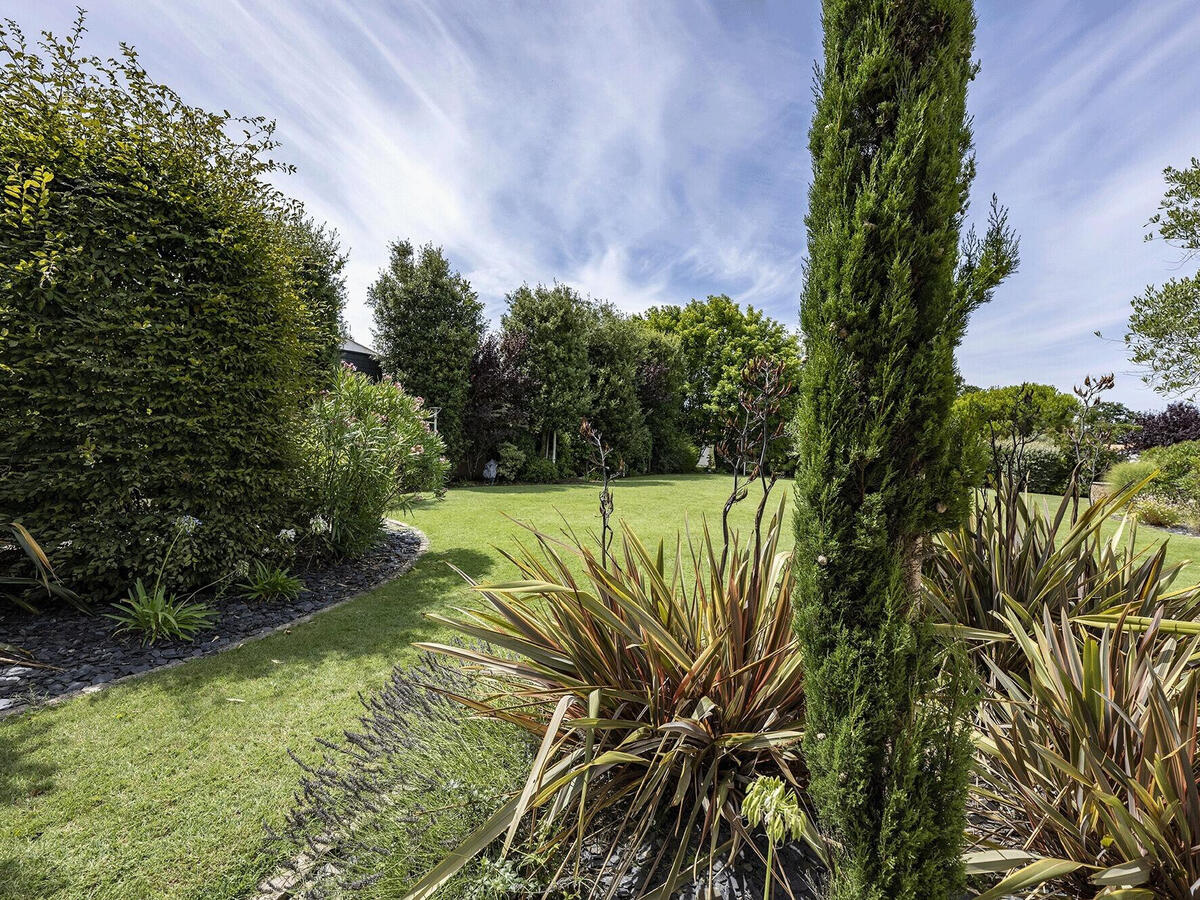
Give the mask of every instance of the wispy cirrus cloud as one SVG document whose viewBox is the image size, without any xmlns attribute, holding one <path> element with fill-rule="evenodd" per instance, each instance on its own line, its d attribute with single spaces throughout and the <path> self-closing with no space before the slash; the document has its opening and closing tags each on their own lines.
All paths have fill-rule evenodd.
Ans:
<svg viewBox="0 0 1200 900">
<path fill-rule="evenodd" d="M 820 49 L 818 4 L 703 2 L 510 3 L 416 0 L 329 4 L 315 0 L 104 0 L 89 15 L 90 50 L 107 54 L 121 39 L 137 46 L 150 72 L 198 105 L 277 118 L 285 157 L 300 167 L 284 188 L 340 231 L 351 253 L 349 319 L 357 336 L 370 335 L 365 292 L 396 237 L 440 244 L 479 290 L 494 318 L 502 311 L 504 294 L 521 283 L 559 279 L 629 310 L 723 291 L 794 325 L 802 275 L 812 64 Z M 979 56 L 984 67 L 972 90 L 980 171 L 976 207 L 981 214 L 987 193 L 999 193 L 1023 239 L 1024 266 L 973 325 L 961 357 L 966 378 L 982 385 L 1032 379 L 1068 386 L 1088 371 L 1128 370 L 1120 345 L 1097 340 L 1091 331 L 1120 335 L 1132 294 L 1169 274 L 1170 252 L 1140 238 L 1161 191 L 1161 167 L 1200 154 L 1200 69 L 1193 57 L 1200 40 L 1200 9 L 1193 0 L 1008 2 L 979 0 Z M 67 28 L 74 3 L 12 0 L 5 9 L 28 30 Z M 1121 377 L 1121 398 L 1143 406 L 1158 403 L 1133 377 Z"/>
</svg>

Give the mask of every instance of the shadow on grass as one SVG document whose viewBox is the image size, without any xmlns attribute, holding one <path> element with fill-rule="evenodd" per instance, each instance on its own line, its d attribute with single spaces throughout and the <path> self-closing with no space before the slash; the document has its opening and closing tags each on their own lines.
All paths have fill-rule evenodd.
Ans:
<svg viewBox="0 0 1200 900">
<path fill-rule="evenodd" d="M 50 728 L 50 723 L 44 718 L 38 718 L 34 712 L 24 712 L 0 721 L 0 806 L 8 806 L 19 802 L 24 798 L 37 796 L 54 790 L 56 767 L 43 758 L 36 758 L 32 751 L 44 744 L 46 734 Z M 5 727 L 18 722 L 23 726 L 19 729 Z M 7 883 L 0 877 L 0 884 Z"/>
<path fill-rule="evenodd" d="M 576 489 L 599 488 L 600 481 L 580 481 L 530 484 L 522 483 L 499 483 L 492 485 L 480 482 L 468 482 L 455 485 L 452 489 L 455 494 L 462 493 L 520 496 L 531 496 L 544 494 L 561 493 Z M 673 476 L 669 478 L 661 478 L 653 476 L 638 476 L 626 479 L 618 479 L 613 482 L 614 489 L 619 486 L 623 489 L 649 488 L 667 486 L 686 478 L 704 479 L 711 476 L 704 474 L 683 476 Z M 412 510 L 434 509 L 440 501 L 432 497 L 425 497 L 410 504 Z"/>
<path fill-rule="evenodd" d="M 30 799 L 52 792 L 56 786 L 57 766 L 34 751 L 44 745 L 50 726 L 48 719 L 25 713 L 0 721 L 0 807 L 15 807 Z M 65 884 L 61 876 L 46 870 L 44 865 L 7 854 L 0 858 L 0 900 L 23 900 L 56 892 Z M 32 842 L 44 839 L 40 830 L 14 836 Z M 22 728 L 7 727 L 17 722 L 21 722 Z M 6 824 L 14 830 L 18 826 L 11 821 Z"/>
<path fill-rule="evenodd" d="M 7 856 L 0 859 L 0 900 L 29 900 L 34 897 L 45 896 L 58 892 L 65 887 L 66 883 L 61 877 L 51 872 L 47 872 L 41 864 L 33 864 L 15 857 Z"/>
<path fill-rule="evenodd" d="M 249 643 L 237 649 L 193 662 L 161 674 L 161 686 L 190 693 L 197 684 L 217 676 L 236 679 L 271 677 L 277 672 L 280 658 L 312 670 L 331 658 L 346 661 L 361 657 L 382 656 L 385 661 L 375 674 L 381 684 L 394 664 L 414 654 L 411 644 L 443 634 L 443 626 L 426 618 L 427 613 L 473 602 L 469 588 L 452 565 L 473 578 L 486 578 L 496 564 L 491 556 L 474 550 L 457 548 L 443 552 L 428 552 L 409 572 L 338 607 L 318 613 L 313 619 Z"/>
</svg>

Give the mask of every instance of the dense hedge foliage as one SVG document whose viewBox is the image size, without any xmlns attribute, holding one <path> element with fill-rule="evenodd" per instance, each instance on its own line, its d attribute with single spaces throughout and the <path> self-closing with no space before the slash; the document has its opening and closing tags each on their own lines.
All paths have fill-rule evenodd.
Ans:
<svg viewBox="0 0 1200 900">
<path fill-rule="evenodd" d="M 130 49 L 109 63 L 79 53 L 82 19 L 70 40 L 45 39 L 40 59 L 12 24 L 0 27 L 0 101 L 0 167 L 5 181 L 0 261 L 0 519 L 22 521 L 46 547 L 63 577 L 95 594 L 112 594 L 135 574 L 154 570 L 178 518 L 198 519 L 185 554 L 177 554 L 197 580 L 220 572 L 287 522 L 295 418 L 323 375 L 313 360 L 330 358 L 330 323 L 337 321 L 340 296 L 319 290 L 311 260 L 322 255 L 297 212 L 267 181 L 284 168 L 267 158 L 274 147 L 271 124 L 259 119 L 236 121 L 187 106 L 169 89 L 151 82 Z M 235 125 L 247 135 L 231 138 Z"/>
<path fill-rule="evenodd" d="M 743 386 L 743 372 L 752 359 L 765 358 L 781 361 L 784 379 L 794 383 L 800 367 L 797 337 L 754 308 L 742 309 L 727 297 L 717 296 L 682 307 L 655 308 L 642 315 L 627 316 L 607 302 L 584 298 L 566 284 L 523 286 L 509 295 L 501 332 L 482 339 L 470 364 L 463 476 L 478 478 L 488 458 L 498 461 L 500 478 L 536 481 L 563 479 L 585 474 L 591 464 L 577 437 L 581 419 L 587 418 L 611 448 L 613 470 L 623 474 L 694 472 L 702 445 L 723 442 L 740 422 L 739 394 Z"/>
<path fill-rule="evenodd" d="M 1073 466 L 1061 448 L 1051 443 L 1043 442 L 1034 442 L 1024 448 L 1022 473 L 1026 489 L 1033 492 L 1060 495 L 1066 493 Z"/>
<path fill-rule="evenodd" d="M 1163 499 L 1175 503 L 1200 503 L 1200 441 L 1188 441 L 1148 450 L 1135 461 L 1117 464 L 1110 469 L 1104 478 L 1117 488 L 1157 473 L 1148 491 Z"/>
<path fill-rule="evenodd" d="M 612 450 L 611 467 L 624 474 L 694 470 L 699 455 L 685 428 L 685 369 L 678 338 L 649 327 L 639 318 L 623 314 L 610 304 L 583 297 L 567 285 L 524 285 L 509 296 L 501 331 L 481 340 L 470 363 L 468 400 L 465 416 L 465 477 L 478 478 L 489 458 L 498 462 L 500 479 L 538 482 L 565 479 L 586 474 L 591 463 L 579 440 L 580 422 L 587 417 Z"/>
</svg>

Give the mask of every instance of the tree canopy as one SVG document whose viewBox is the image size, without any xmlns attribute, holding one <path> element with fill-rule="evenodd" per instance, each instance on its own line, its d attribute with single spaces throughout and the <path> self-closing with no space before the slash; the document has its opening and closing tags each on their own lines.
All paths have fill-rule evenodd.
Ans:
<svg viewBox="0 0 1200 900">
<path fill-rule="evenodd" d="M 1020 438 L 1060 435 L 1070 423 L 1080 404 L 1074 395 L 1065 393 L 1050 385 L 1026 383 L 977 390 L 961 394 L 956 400 L 954 406 L 969 434 L 988 441 L 993 435 L 999 439 L 1008 439 L 1015 431 Z"/>
<path fill-rule="evenodd" d="M 710 296 L 704 301 L 694 299 L 684 306 L 671 305 L 649 308 L 642 316 L 651 328 L 673 336 L 678 340 L 684 368 L 684 424 L 692 439 L 700 446 L 720 440 L 728 422 L 736 419 L 743 371 L 751 360 L 762 357 L 782 360 L 785 364 L 785 378 L 793 382 L 798 378 L 800 363 L 798 338 L 781 324 L 753 307 L 743 308 L 724 294 Z"/>
<path fill-rule="evenodd" d="M 583 417 L 589 415 L 594 393 L 589 378 L 588 338 L 595 319 L 594 304 L 566 285 L 557 282 L 551 285 L 522 286 L 507 296 L 508 308 L 502 319 L 502 328 L 522 342 L 523 351 L 519 364 L 530 387 L 530 425 L 541 438 L 543 452 L 549 448 L 556 433 L 575 434 Z"/>
<path fill-rule="evenodd" d="M 1134 362 L 1146 368 L 1145 381 L 1161 393 L 1194 398 L 1200 391 L 1200 272 L 1188 276 L 1170 279 L 1160 286 L 1150 285 L 1132 301 L 1133 308 L 1125 341 Z M 1200 159 L 1194 158 L 1185 170 L 1168 167 L 1164 173 L 1168 188 L 1157 213 L 1148 223 L 1155 229 L 1146 239 L 1159 239 L 1182 250 L 1185 263 L 1195 258 L 1200 251 Z"/>
<path fill-rule="evenodd" d="M 428 407 L 438 408 L 438 429 L 452 464 L 460 463 L 464 452 L 463 424 L 470 391 L 470 362 L 484 332 L 483 307 L 469 283 L 451 267 L 441 248 L 426 243 L 418 253 L 409 241 L 401 240 L 391 244 L 389 263 L 369 288 L 367 301 L 374 313 L 374 339 L 384 370 L 398 379 L 408 391 L 422 397 Z"/>
</svg>

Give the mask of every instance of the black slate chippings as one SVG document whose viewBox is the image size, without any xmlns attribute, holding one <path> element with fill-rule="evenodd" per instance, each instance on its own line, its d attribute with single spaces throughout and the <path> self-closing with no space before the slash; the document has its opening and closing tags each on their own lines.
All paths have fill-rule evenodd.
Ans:
<svg viewBox="0 0 1200 900">
<path fill-rule="evenodd" d="M 0 649 L 0 658 L 14 657 L 13 662 L 0 662 L 0 715 L 78 691 L 94 691 L 115 680 L 141 674 L 188 659 L 210 655 L 303 618 L 384 583 L 407 570 L 422 552 L 424 539 L 419 531 L 397 525 L 389 527 L 379 545 L 360 558 L 298 573 L 305 586 L 296 600 L 249 601 L 229 596 L 213 604 L 219 616 L 213 625 L 189 641 L 161 641 L 145 648 L 134 634 L 113 635 L 115 623 L 103 616 L 104 608 L 90 615 L 68 608 L 43 608 L 39 614 L 31 614 L 12 606 L 0 605 L 0 645 L 11 645 L 17 652 Z"/>
</svg>

